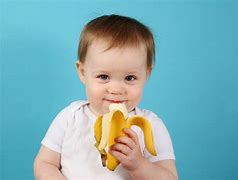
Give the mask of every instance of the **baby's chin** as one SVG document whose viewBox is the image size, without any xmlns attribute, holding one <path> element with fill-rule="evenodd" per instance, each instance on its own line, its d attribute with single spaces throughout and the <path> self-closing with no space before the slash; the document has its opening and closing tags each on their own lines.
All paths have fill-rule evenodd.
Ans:
<svg viewBox="0 0 238 180">
<path fill-rule="evenodd" d="M 100 108 L 94 108 L 94 107 L 89 105 L 89 108 L 94 115 L 99 116 L 103 115 L 110 112 L 109 109 L 109 105 L 108 107 Z"/>
</svg>

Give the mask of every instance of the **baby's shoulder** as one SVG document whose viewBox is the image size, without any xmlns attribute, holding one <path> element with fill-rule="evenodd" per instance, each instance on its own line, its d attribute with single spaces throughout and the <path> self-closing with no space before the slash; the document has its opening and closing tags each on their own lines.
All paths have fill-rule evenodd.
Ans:
<svg viewBox="0 0 238 180">
<path fill-rule="evenodd" d="M 84 105 L 88 104 L 88 101 L 80 100 L 76 100 L 78 101 L 74 101 L 70 103 L 65 107 L 61 110 L 59 114 L 70 116 L 72 116 L 70 117 L 74 116 L 75 112 L 76 112 L 81 109 Z"/>
<path fill-rule="evenodd" d="M 163 121 L 157 114 L 149 110 L 145 109 L 136 108 L 136 115 L 142 116 L 146 118 L 151 124 L 151 126 L 155 129 L 153 130 L 160 131 L 161 133 L 165 132 L 166 134 L 167 130 L 167 129 L 164 122 Z"/>
<path fill-rule="evenodd" d="M 67 107 L 70 109 L 72 110 L 70 111 L 75 111 L 79 109 L 85 105 L 88 104 L 88 101 L 84 100 L 79 100 L 71 102 L 69 106 Z"/>
<path fill-rule="evenodd" d="M 137 106 L 135 110 L 136 114 L 137 115 L 142 116 L 147 118 L 148 120 L 153 121 L 162 121 L 158 115 L 150 110 L 146 109 L 142 109 L 138 107 Z"/>
</svg>

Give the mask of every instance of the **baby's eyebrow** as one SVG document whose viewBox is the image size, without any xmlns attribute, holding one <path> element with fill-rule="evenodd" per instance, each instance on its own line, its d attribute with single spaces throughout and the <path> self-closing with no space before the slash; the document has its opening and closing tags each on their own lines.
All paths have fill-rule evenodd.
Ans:
<svg viewBox="0 0 238 180">
<path fill-rule="evenodd" d="M 134 70 L 122 71 L 117 73 L 122 73 L 120 74 L 124 76 L 133 75 L 137 75 L 137 76 L 141 74 L 142 72 L 140 70 L 136 70 L 132 69 Z M 92 74 L 96 75 L 100 74 L 104 74 L 111 75 L 115 73 L 115 71 L 106 70 L 100 69 L 96 70 L 94 70 L 93 69 Z"/>
<path fill-rule="evenodd" d="M 128 71 L 124 74 L 134 75 L 132 74 L 136 75 L 141 74 L 141 71 L 140 70 L 134 71 L 135 70 L 131 71 Z"/>
<path fill-rule="evenodd" d="M 91 72 L 94 74 L 108 74 L 110 72 L 103 70 L 96 70 Z"/>
<path fill-rule="evenodd" d="M 127 74 L 139 74 L 141 72 L 139 71 L 128 71 Z"/>
</svg>

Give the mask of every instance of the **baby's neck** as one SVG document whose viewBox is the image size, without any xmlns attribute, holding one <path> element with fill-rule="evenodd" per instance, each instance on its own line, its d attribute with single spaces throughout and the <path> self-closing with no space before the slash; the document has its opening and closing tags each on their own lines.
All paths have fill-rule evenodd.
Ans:
<svg viewBox="0 0 238 180">
<path fill-rule="evenodd" d="M 88 106 L 88 107 L 91 113 L 92 113 L 96 116 L 98 116 L 96 117 L 103 115 L 99 113 L 94 110 L 90 105 L 89 103 Z"/>
</svg>

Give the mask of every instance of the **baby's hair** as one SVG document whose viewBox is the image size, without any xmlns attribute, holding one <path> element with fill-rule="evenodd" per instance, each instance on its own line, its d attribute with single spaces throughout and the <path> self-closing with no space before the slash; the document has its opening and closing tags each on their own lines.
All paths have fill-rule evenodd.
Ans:
<svg viewBox="0 0 238 180">
<path fill-rule="evenodd" d="M 80 39 L 78 50 L 78 57 L 81 62 L 84 63 L 88 47 L 91 45 L 94 40 L 103 40 L 107 42 L 108 46 L 107 50 L 111 48 L 120 47 L 118 48 L 124 47 L 137 46 L 144 45 L 146 49 L 147 55 L 147 68 L 151 70 L 155 61 L 155 45 L 153 35 L 148 27 L 141 23 L 135 19 L 129 17 L 118 15 L 111 14 L 113 15 L 106 15 L 98 17 L 89 22 L 84 28 L 81 34 Z"/>
</svg>

